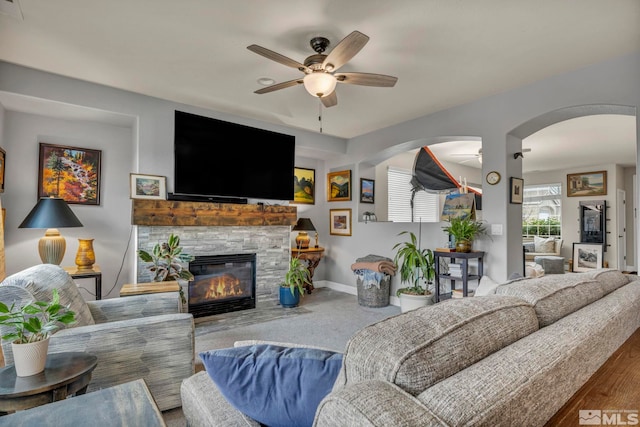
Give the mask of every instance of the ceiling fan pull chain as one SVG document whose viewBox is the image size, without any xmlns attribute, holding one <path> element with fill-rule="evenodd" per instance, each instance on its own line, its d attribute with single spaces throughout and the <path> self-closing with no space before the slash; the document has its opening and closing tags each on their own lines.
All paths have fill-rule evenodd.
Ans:
<svg viewBox="0 0 640 427">
<path fill-rule="evenodd" d="M 320 128 L 319 130 L 321 134 L 323 132 L 322 125 L 322 102 L 320 98 L 318 98 L 319 102 L 319 114 L 318 118 L 320 126 Z"/>
</svg>

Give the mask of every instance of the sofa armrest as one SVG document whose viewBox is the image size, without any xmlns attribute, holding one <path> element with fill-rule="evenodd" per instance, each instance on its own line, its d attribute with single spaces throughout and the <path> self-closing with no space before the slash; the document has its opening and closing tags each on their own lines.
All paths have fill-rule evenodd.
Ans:
<svg viewBox="0 0 640 427">
<path fill-rule="evenodd" d="M 59 331 L 51 336 L 48 353 L 67 352 L 86 352 L 97 356 L 98 362 L 88 388 L 89 392 L 135 380 L 139 378 L 144 379 L 160 410 L 172 409 L 181 405 L 180 396 L 180 381 L 194 374 L 194 323 L 192 314 L 181 313 L 140 318 L 72 328 Z"/>
<path fill-rule="evenodd" d="M 314 421 L 314 427 L 345 425 L 370 426 L 446 426 L 448 425 L 431 413 L 418 399 L 391 383 L 378 380 L 369 380 L 346 386 L 338 391 L 332 392 L 323 399 L 317 408 Z"/>
<path fill-rule="evenodd" d="M 137 318 L 168 314 L 180 313 L 180 297 L 178 292 L 166 292 L 108 299 L 86 302 L 96 323 L 102 323 Z"/>
</svg>

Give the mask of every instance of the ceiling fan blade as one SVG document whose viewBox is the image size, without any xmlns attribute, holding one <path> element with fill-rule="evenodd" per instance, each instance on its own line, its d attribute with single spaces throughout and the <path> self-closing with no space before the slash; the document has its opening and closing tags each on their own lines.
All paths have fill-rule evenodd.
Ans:
<svg viewBox="0 0 640 427">
<path fill-rule="evenodd" d="M 361 50 L 368 41 L 369 37 L 358 31 L 354 31 L 348 35 L 337 44 L 328 55 L 323 62 L 322 67 L 324 69 L 331 72 L 335 71 L 347 62 Z"/>
<path fill-rule="evenodd" d="M 254 93 L 259 94 L 263 94 L 290 87 L 293 86 L 304 83 L 302 79 L 294 79 L 296 80 L 292 80 L 275 84 L 258 90 L 254 91 Z"/>
<path fill-rule="evenodd" d="M 332 93 L 324 97 L 320 98 L 321 101 L 324 106 L 324 107 L 328 108 L 337 105 L 337 95 L 335 89 Z"/>
<path fill-rule="evenodd" d="M 342 83 L 359 85 L 381 87 L 393 87 L 396 83 L 398 79 L 395 77 L 386 75 L 367 73 L 360 73 L 356 72 L 354 73 L 344 73 L 336 74 L 335 76 L 338 81 Z"/>
<path fill-rule="evenodd" d="M 294 68 L 296 68 L 301 71 L 307 73 L 311 72 L 311 70 L 303 64 L 296 61 L 278 53 L 260 46 L 254 44 L 247 47 L 247 49 L 253 52 L 272 60 L 287 66 Z"/>
</svg>

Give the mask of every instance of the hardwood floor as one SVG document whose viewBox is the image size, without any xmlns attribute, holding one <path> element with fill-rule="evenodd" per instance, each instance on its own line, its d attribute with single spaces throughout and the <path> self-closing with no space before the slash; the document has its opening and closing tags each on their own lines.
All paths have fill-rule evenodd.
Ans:
<svg viewBox="0 0 640 427">
<path fill-rule="evenodd" d="M 608 416 L 620 416 L 613 425 L 625 425 L 627 418 L 631 413 L 615 415 L 615 412 L 624 410 L 635 411 L 638 422 L 640 411 L 640 329 L 638 329 L 605 363 L 575 395 L 547 422 L 546 427 L 579 426 L 579 410 L 601 410 L 603 416 L 606 412 Z M 631 417 L 626 425 L 633 425 Z"/>
</svg>

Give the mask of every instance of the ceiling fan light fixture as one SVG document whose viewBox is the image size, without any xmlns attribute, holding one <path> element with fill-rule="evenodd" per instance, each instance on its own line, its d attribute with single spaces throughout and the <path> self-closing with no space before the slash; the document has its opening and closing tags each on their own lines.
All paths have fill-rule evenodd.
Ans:
<svg viewBox="0 0 640 427">
<path fill-rule="evenodd" d="M 337 79 L 331 74 L 321 71 L 315 71 L 304 76 L 303 81 L 304 87 L 312 96 L 320 98 L 329 95 L 334 91 L 337 84 Z"/>
</svg>

